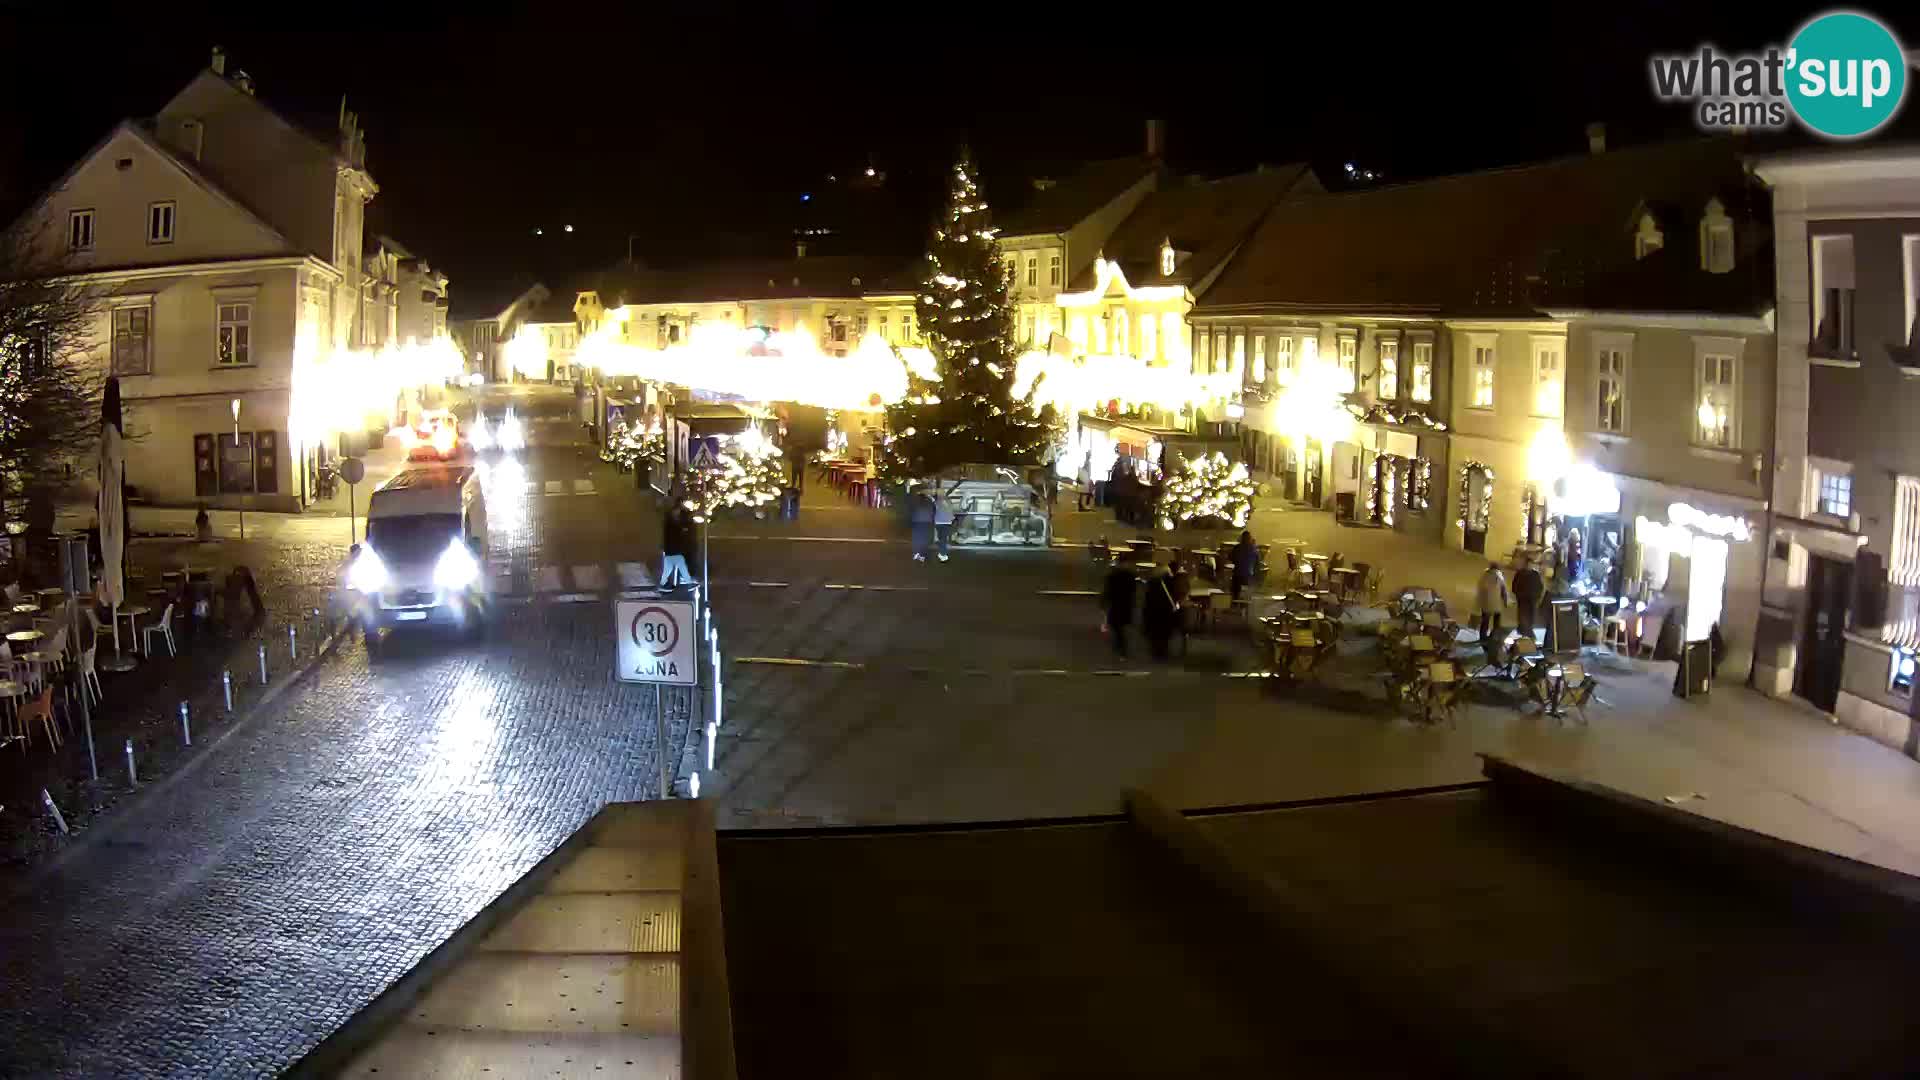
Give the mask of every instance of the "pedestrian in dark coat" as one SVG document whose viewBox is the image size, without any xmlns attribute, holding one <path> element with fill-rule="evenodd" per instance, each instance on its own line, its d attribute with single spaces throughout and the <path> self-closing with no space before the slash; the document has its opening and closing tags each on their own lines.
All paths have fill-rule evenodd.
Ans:
<svg viewBox="0 0 1920 1080">
<path fill-rule="evenodd" d="M 1169 645 L 1179 619 L 1179 608 L 1166 570 L 1158 567 L 1146 585 L 1143 601 L 1142 622 L 1152 656 L 1156 659 L 1166 659 L 1169 654 Z"/>
<path fill-rule="evenodd" d="M 1258 566 L 1258 550 L 1250 531 L 1243 531 L 1239 540 L 1230 552 L 1232 569 L 1231 592 L 1233 599 L 1238 600 L 1246 586 L 1252 582 Z"/>
<path fill-rule="evenodd" d="M 1107 626 L 1115 652 L 1122 657 L 1127 655 L 1127 631 L 1132 621 L 1135 601 L 1136 580 L 1133 568 L 1117 562 L 1106 578 L 1103 590 L 1103 604 Z"/>
<path fill-rule="evenodd" d="M 1518 630 L 1523 634 L 1532 636 L 1540 604 L 1545 592 L 1545 584 L 1543 576 L 1531 558 L 1523 558 L 1520 567 L 1516 572 L 1511 587 L 1517 611 Z"/>
</svg>

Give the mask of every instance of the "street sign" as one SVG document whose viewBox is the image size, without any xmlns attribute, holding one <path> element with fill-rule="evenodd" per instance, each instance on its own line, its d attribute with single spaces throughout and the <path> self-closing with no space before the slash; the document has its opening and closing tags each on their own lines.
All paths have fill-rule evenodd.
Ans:
<svg viewBox="0 0 1920 1080">
<path fill-rule="evenodd" d="M 697 685 L 697 633 L 694 604 L 688 601 L 643 597 L 619 599 L 616 603 L 616 679 L 629 682 L 692 686 Z"/>
<path fill-rule="evenodd" d="M 693 442 L 691 451 L 690 468 L 697 469 L 710 469 L 715 467 L 717 463 L 715 459 L 715 440 L 711 438 L 701 438 Z"/>
<path fill-rule="evenodd" d="M 338 465 L 338 474 L 349 486 L 356 485 L 364 480 L 365 470 L 364 462 L 360 458 L 354 457 L 346 457 L 341 459 Z"/>
</svg>

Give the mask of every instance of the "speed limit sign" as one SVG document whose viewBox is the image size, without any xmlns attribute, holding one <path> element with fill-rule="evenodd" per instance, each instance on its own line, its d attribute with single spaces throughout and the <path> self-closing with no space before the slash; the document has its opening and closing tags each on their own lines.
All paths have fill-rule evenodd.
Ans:
<svg viewBox="0 0 1920 1080">
<path fill-rule="evenodd" d="M 646 598 L 622 598 L 615 604 L 616 676 L 619 681 L 692 686 L 697 684 L 695 605 L 687 601 Z"/>
</svg>

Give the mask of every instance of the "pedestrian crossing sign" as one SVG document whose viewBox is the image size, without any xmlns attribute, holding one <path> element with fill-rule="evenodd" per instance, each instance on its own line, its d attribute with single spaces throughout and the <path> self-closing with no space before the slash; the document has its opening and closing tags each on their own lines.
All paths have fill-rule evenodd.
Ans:
<svg viewBox="0 0 1920 1080">
<path fill-rule="evenodd" d="M 696 469 L 711 469 L 717 467 L 717 462 L 715 457 L 714 440 L 704 438 L 695 441 L 692 447 L 689 466 Z"/>
</svg>

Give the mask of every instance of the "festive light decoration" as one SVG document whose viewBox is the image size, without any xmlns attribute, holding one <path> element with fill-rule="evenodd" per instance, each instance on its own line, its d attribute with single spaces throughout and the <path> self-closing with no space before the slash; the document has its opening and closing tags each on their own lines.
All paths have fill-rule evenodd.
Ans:
<svg viewBox="0 0 1920 1080">
<path fill-rule="evenodd" d="M 1460 515 L 1455 524 L 1464 530 L 1484 532 L 1488 528 L 1495 477 L 1493 470 L 1482 462 L 1470 459 L 1462 465 L 1460 472 Z M 1471 493 L 1472 476 L 1477 471 L 1482 475 L 1481 497 L 1478 512 L 1473 512 Z"/>
<path fill-rule="evenodd" d="M 690 470 L 686 478 L 686 494 L 684 504 L 698 523 L 710 522 L 719 511 L 732 507 L 758 510 L 780 497 L 785 478 L 781 451 L 756 428 L 749 429 L 722 441 L 713 467 Z"/>
<path fill-rule="evenodd" d="M 1447 424 L 1416 408 L 1399 411 L 1387 405 L 1377 404 L 1369 406 L 1349 404 L 1348 409 L 1358 418 L 1368 423 L 1418 427 L 1437 432 L 1447 432 Z"/>
<path fill-rule="evenodd" d="M 631 470 L 643 459 L 665 460 L 665 434 L 659 422 L 644 426 L 637 424 L 630 425 L 622 419 L 609 433 L 606 448 L 601 451 L 601 460 L 616 464 L 623 470 Z"/>
<path fill-rule="evenodd" d="M 1014 465 L 1037 463 L 1058 440 L 1061 426 L 1052 404 L 1036 400 L 1034 380 L 1017 393 L 1019 374 L 1009 289 L 1012 284 L 994 239 L 996 232 L 969 160 L 963 157 L 952 169 L 946 213 L 933 232 L 917 307 L 918 326 L 927 343 L 930 365 L 909 360 L 908 387 L 887 409 L 890 438 L 881 446 L 880 469 L 891 480 L 919 479 L 963 463 Z"/>
<path fill-rule="evenodd" d="M 402 345 L 367 349 L 336 349 L 324 356 L 319 353 L 317 329 L 303 325 L 297 329 L 293 356 L 289 432 L 296 439 L 310 443 L 319 442 L 337 432 L 367 431 L 376 417 L 378 428 L 387 428 L 403 394 L 461 378 L 464 370 L 463 358 L 449 338 L 436 337 L 423 344 L 410 339 Z"/>
<path fill-rule="evenodd" d="M 1378 454 L 1372 460 L 1366 500 L 1366 511 L 1371 522 L 1390 528 L 1394 521 L 1394 505 L 1396 500 L 1397 478 L 1396 458 L 1392 455 Z"/>
<path fill-rule="evenodd" d="M 1194 460 L 1188 460 L 1183 471 L 1166 482 L 1159 512 L 1159 524 L 1162 529 L 1171 530 L 1178 523 L 1199 520 L 1222 520 L 1235 528 L 1244 528 L 1249 520 L 1255 488 L 1244 464 L 1230 461 L 1217 451 Z"/>
<path fill-rule="evenodd" d="M 573 358 L 576 364 L 597 369 L 605 376 L 628 376 L 757 401 L 783 401 L 835 409 L 871 409 L 906 395 L 910 360 L 875 333 L 866 334 L 848 357 L 828 356 L 805 327 L 773 333 L 723 322 L 696 323 L 683 343 L 663 349 L 646 349 L 623 339 L 619 326 L 628 320 L 623 307 L 582 341 Z"/>
<path fill-rule="evenodd" d="M 527 379 L 545 379 L 548 374 L 549 355 L 545 334 L 531 325 L 522 325 L 513 337 L 504 345 L 504 356 L 509 369 Z"/>
<path fill-rule="evenodd" d="M 1430 506 L 1432 467 L 1431 459 L 1419 456 L 1410 463 L 1406 498 L 1408 509 L 1412 511 L 1426 511 Z"/>
</svg>

